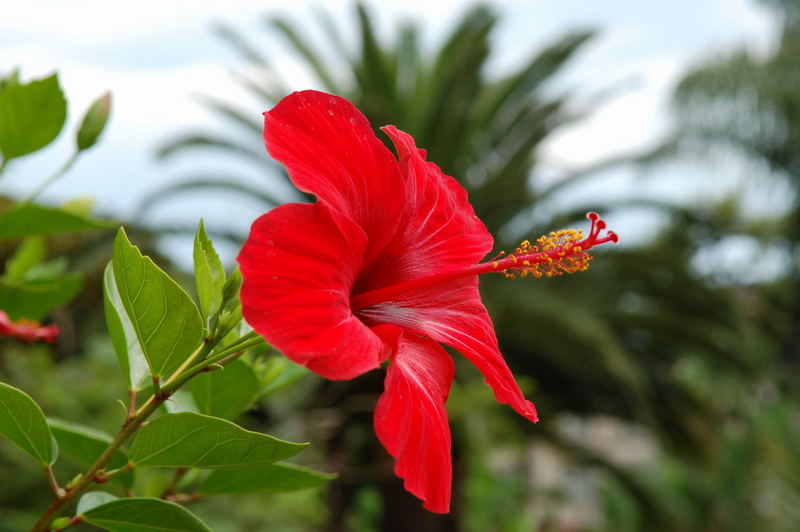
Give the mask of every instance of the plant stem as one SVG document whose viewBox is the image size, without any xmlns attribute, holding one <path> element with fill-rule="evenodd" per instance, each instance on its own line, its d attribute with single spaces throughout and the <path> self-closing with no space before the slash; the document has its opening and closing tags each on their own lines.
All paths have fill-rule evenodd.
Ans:
<svg viewBox="0 0 800 532">
<path fill-rule="evenodd" d="M 175 372 L 132 416 L 126 416 L 125 422 L 117 435 L 75 486 L 65 491 L 63 497 L 58 497 L 58 491 L 54 500 L 34 526 L 31 532 L 44 532 L 52 520 L 58 515 L 65 505 L 74 499 L 96 481 L 96 477 L 124 443 L 131 437 L 147 418 L 179 388 L 207 367 L 223 360 L 231 360 L 247 349 L 265 341 L 254 332 L 250 332 L 237 340 L 231 345 L 187 369 L 188 364 L 184 363 L 180 372 Z M 186 360 L 190 362 L 201 354 L 213 348 L 213 344 L 204 343 Z M 120 471 L 114 469 L 113 474 Z"/>
<path fill-rule="evenodd" d="M 63 498 L 66 494 L 65 490 L 59 486 L 53 470 L 49 464 L 43 467 L 48 480 L 49 484 L 56 498 Z"/>
<path fill-rule="evenodd" d="M 68 490 L 62 498 L 56 498 L 46 510 L 39 520 L 34 526 L 31 532 L 44 532 L 48 525 L 58 514 L 65 505 L 86 490 L 95 480 L 95 476 L 107 463 L 124 443 L 140 426 L 169 396 L 163 393 L 160 397 L 151 396 L 150 400 L 142 407 L 130 421 L 125 424 L 117 435 L 75 486 Z"/>
<path fill-rule="evenodd" d="M 133 467 L 131 464 L 126 464 L 126 465 L 112 470 L 106 471 L 98 471 L 95 475 L 93 480 L 97 483 L 103 483 L 107 482 L 120 473 L 132 471 Z"/>
<path fill-rule="evenodd" d="M 198 357 L 202 358 L 211 348 L 212 344 L 204 342 L 181 364 L 181 366 L 173 372 L 173 374 L 164 381 L 164 386 L 168 385 L 184 372 L 194 361 Z"/>
<path fill-rule="evenodd" d="M 175 494 L 175 492 L 181 479 L 189 472 L 189 468 L 185 467 L 181 467 L 176 469 L 174 473 L 173 478 L 169 486 L 165 489 L 160 498 L 164 499 L 166 500 L 168 496 Z"/>
<path fill-rule="evenodd" d="M 66 529 L 76 525 L 82 522 L 83 520 L 83 516 L 81 515 L 76 515 L 63 527 L 56 530 L 53 532 L 60 532 Z"/>
<path fill-rule="evenodd" d="M 129 397 L 128 408 L 126 412 L 126 422 L 127 422 L 134 417 L 136 409 L 137 394 L 137 390 L 130 388 L 129 391 Z"/>
<path fill-rule="evenodd" d="M 160 378 L 154 375 L 152 378 L 153 392 L 153 396 L 159 397 L 161 394 Z"/>
<path fill-rule="evenodd" d="M 75 151 L 62 167 L 38 186 L 22 203 L 31 203 L 48 187 L 62 176 L 70 169 L 77 159 L 81 151 Z"/>
<path fill-rule="evenodd" d="M 259 336 L 254 332 L 250 332 L 229 346 L 215 353 L 209 357 L 189 368 L 186 373 L 192 375 L 204 369 L 225 359 L 231 355 L 235 354 L 256 346 L 262 343 L 266 343 L 264 339 Z"/>
</svg>

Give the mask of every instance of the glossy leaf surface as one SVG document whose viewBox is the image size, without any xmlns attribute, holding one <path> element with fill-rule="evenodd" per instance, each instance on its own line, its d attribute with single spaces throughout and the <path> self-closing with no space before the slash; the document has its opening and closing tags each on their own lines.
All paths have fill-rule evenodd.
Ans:
<svg viewBox="0 0 800 532">
<path fill-rule="evenodd" d="M 112 440 L 111 436 L 99 430 L 69 421 L 51 418 L 47 421 L 62 453 L 72 457 L 87 465 L 92 464 L 106 448 Z M 119 450 L 108 463 L 105 469 L 112 469 L 125 466 L 128 460 L 123 451 Z"/>
<path fill-rule="evenodd" d="M 51 464 L 55 457 L 52 434 L 42 411 L 32 398 L 22 391 L 4 383 L 0 383 L 0 434 L 37 460 L 43 465 Z"/>
<path fill-rule="evenodd" d="M 113 532 L 211 532 L 211 529 L 196 516 L 181 506 L 160 499 L 139 497 L 133 498 L 116 499 L 92 508 L 83 514 L 85 522 Z"/>
<path fill-rule="evenodd" d="M 222 289 L 226 279 L 225 272 L 219 257 L 214 249 L 212 242 L 206 234 L 202 220 L 201 220 L 195 237 L 193 255 L 196 287 L 203 315 L 206 319 L 218 311 L 222 302 Z"/>
<path fill-rule="evenodd" d="M 327 474 L 291 464 L 281 463 L 235 470 L 216 470 L 204 480 L 198 489 L 199 493 L 206 495 L 257 492 L 290 492 L 320 486 L 337 477 L 333 474 Z"/>
<path fill-rule="evenodd" d="M 230 468 L 267 464 L 293 456 L 309 445 L 284 441 L 270 436 L 246 430 L 228 421 L 209 416 L 187 412 L 159 416 L 139 431 L 129 451 L 130 460 L 138 466 L 165 467 Z"/>
<path fill-rule="evenodd" d="M 171 374 L 200 345 L 204 329 L 200 315 L 188 294 L 149 258 L 142 255 L 138 248 L 131 244 L 124 231 L 120 228 L 114 246 L 113 271 L 120 298 L 153 375 L 158 377 Z"/>
<path fill-rule="evenodd" d="M 107 503 L 117 499 L 114 495 L 106 492 L 96 491 L 91 491 L 86 493 L 79 499 L 76 512 L 78 514 L 83 514 L 96 507 Z"/>
<path fill-rule="evenodd" d="M 129 389 L 139 390 L 149 372 L 148 366 L 143 350 L 130 319 L 121 300 L 114 276 L 113 266 L 110 261 L 105 270 L 103 283 L 104 293 L 104 310 L 107 327 L 117 357 Z"/>
<path fill-rule="evenodd" d="M 202 374 L 192 379 L 188 385 L 198 409 L 201 413 L 226 419 L 233 419 L 243 412 L 254 400 L 259 390 L 259 385 L 254 371 L 250 365 L 241 360 L 235 360 L 226 364 L 222 369 Z"/>
</svg>

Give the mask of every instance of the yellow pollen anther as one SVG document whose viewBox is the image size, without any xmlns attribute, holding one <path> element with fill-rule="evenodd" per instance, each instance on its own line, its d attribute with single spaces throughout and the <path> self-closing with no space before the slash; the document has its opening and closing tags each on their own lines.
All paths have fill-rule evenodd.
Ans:
<svg viewBox="0 0 800 532">
<path fill-rule="evenodd" d="M 618 242 L 618 237 L 614 232 L 606 230 L 607 223 L 595 213 L 588 213 L 587 217 L 592 223 L 589 235 L 585 237 L 583 231 L 571 229 L 553 231 L 536 239 L 535 244 L 528 240 L 523 240 L 513 253 L 506 255 L 502 251 L 490 260 L 492 269 L 503 273 L 506 278 L 524 277 L 531 275 L 535 277 L 550 277 L 587 270 L 591 257 L 586 251 L 597 245 L 609 242 Z"/>
</svg>

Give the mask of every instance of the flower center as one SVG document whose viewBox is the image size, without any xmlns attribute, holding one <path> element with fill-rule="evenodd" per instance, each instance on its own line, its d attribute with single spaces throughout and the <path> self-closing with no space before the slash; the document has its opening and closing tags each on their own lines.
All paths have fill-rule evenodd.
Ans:
<svg viewBox="0 0 800 532">
<path fill-rule="evenodd" d="M 603 236 L 599 235 L 606 227 L 606 222 L 593 212 L 589 212 L 586 217 L 592 222 L 589 236 L 585 238 L 583 230 L 570 229 L 555 231 L 541 237 L 533 244 L 526 240 L 512 253 L 508 255 L 502 252 L 485 264 L 491 264 L 492 271 L 502 272 L 507 278 L 514 278 L 518 275 L 522 277 L 529 275 L 539 278 L 544 276 L 549 277 L 586 270 L 592 257 L 585 251 L 595 246 L 608 242 L 618 242 L 618 236 L 612 231 L 607 231 Z"/>
<path fill-rule="evenodd" d="M 351 307 L 354 311 L 382 302 L 388 301 L 397 296 L 413 290 L 435 286 L 454 279 L 487 273 L 501 273 L 508 278 L 523 277 L 530 275 L 537 277 L 548 277 L 587 270 L 592 256 L 585 252 L 593 247 L 608 242 L 618 242 L 618 236 L 612 231 L 605 231 L 607 223 L 592 211 L 586 216 L 592 224 L 588 235 L 585 239 L 583 231 L 570 229 L 557 231 L 541 237 L 533 244 L 526 240 L 512 253 L 508 254 L 501 252 L 490 260 L 461 269 L 412 280 L 353 295 L 351 299 Z"/>
</svg>

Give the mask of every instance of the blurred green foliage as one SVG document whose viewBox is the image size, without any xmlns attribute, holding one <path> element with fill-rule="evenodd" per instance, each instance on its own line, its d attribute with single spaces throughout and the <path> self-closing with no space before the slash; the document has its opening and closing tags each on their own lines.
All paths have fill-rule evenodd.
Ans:
<svg viewBox="0 0 800 532">
<path fill-rule="evenodd" d="M 121 228 L 113 245 L 106 229 L 117 225 L 88 217 L 93 201 L 79 198 L 57 208 L 32 203 L 38 194 L 72 167 L 78 155 L 95 144 L 106 125 L 111 108 L 108 93 L 93 103 L 76 128 L 74 152 L 64 165 L 22 202 L 0 197 L 0 260 L 6 264 L 0 280 L 0 307 L 5 323 L 0 342 L 0 472 L 4 478 L 23 477 L 0 488 L 0 530 L 27 530 L 51 502 L 35 529 L 70 527 L 70 517 L 61 517 L 50 523 L 61 499 L 83 516 L 81 528 L 127 529 L 169 523 L 181 529 L 208 530 L 189 510 L 167 501 L 194 497 L 180 492 L 202 488 L 202 497 L 241 492 L 280 493 L 323 485 L 335 476 L 285 463 L 273 463 L 278 458 L 288 458 L 306 447 L 243 429 L 231 422 L 256 401 L 307 374 L 284 359 L 266 358 L 262 339 L 253 338 L 241 343 L 240 275 L 236 269 L 228 279 L 201 222 L 194 251 L 197 286 L 203 317 L 191 297 L 166 273 L 129 241 Z M 66 102 L 55 75 L 23 85 L 15 71 L 0 82 L 0 173 L 11 159 L 37 151 L 56 138 L 65 123 Z M 139 368 L 168 377 L 179 365 L 192 374 L 187 356 L 211 351 L 220 341 L 225 343 L 209 356 L 220 366 L 239 349 L 261 343 L 258 353 L 238 358 L 229 370 L 204 373 L 189 391 L 173 398 L 156 419 L 140 430 L 129 449 L 121 448 L 108 461 L 104 480 L 94 476 L 101 455 L 111 443 L 123 419 L 129 428 L 142 421 L 133 415 L 140 386 Z M 57 351 L 20 344 L 34 338 L 15 332 L 15 319 L 31 330 L 40 328 L 36 320 L 51 316 L 57 324 L 48 326 L 48 338 L 58 336 Z M 232 452 L 225 434 L 250 443 L 252 448 Z M 118 369 L 110 356 L 113 347 L 125 375 L 106 386 Z M 172 374 L 161 389 L 175 388 L 184 376 Z M 198 470 L 223 464 L 229 469 L 211 474 Z M 173 438 L 180 426 L 191 433 L 192 438 Z M 79 499 L 87 480 L 99 486 Z M 108 333 L 101 322 L 103 313 L 110 323 Z M 131 402 L 126 408 L 119 398 L 128 395 Z M 153 236 L 147 233 L 142 240 L 149 246 Z M 88 477 L 77 475 L 91 466 Z M 31 469 L 30 458 L 40 465 Z M 71 263 L 75 271 L 65 273 Z"/>
<path fill-rule="evenodd" d="M 678 124 L 672 140 L 631 162 L 650 165 L 716 156 L 736 160 L 766 186 L 777 181 L 787 185 L 790 209 L 756 217 L 742 213 L 740 196 L 714 204 L 686 205 L 640 198 L 554 209 L 554 198 L 567 196 L 595 178 L 587 171 L 544 187 L 536 180 L 538 146 L 561 126 L 581 119 L 591 108 L 577 110 L 570 94 L 543 89 L 591 40 L 593 32 L 573 32 L 534 52 L 520 67 L 498 78 L 487 75 L 498 15 L 483 6 L 467 11 L 435 50 L 422 49 L 420 26 L 404 23 L 392 42 L 378 33 L 367 9 L 356 6 L 357 36 L 344 35 L 322 10 L 316 27 L 280 17 L 265 20 L 267 30 L 284 38 L 325 89 L 349 98 L 375 125 L 394 124 L 412 134 L 435 162 L 467 187 L 477 212 L 506 250 L 520 234 L 526 237 L 579 221 L 588 208 L 611 214 L 645 206 L 665 222 L 646 242 L 601 251 L 588 273 L 539 281 L 484 279 L 482 290 L 508 362 L 538 407 L 543 421 L 530 427 L 494 401 L 475 371 L 463 363 L 449 405 L 455 440 L 454 512 L 450 517 L 431 517 L 398 487 L 388 458 L 372 436 L 371 411 L 381 387 L 380 376 L 368 375 L 353 383 L 329 383 L 308 377 L 245 414 L 245 424 L 312 441 L 312 462 L 341 473 L 325 497 L 318 491 L 245 499 L 232 516 L 226 499 L 203 502 L 193 509 L 216 530 L 404 530 L 787 531 L 800 529 L 800 412 L 797 381 L 800 358 L 799 178 L 800 98 L 800 4 L 795 0 L 768 0 L 783 24 L 775 50 L 758 56 L 743 49 L 706 62 L 687 74 L 675 93 L 674 109 Z M 237 174 L 213 175 L 200 171 L 146 199 L 148 210 L 192 190 L 228 190 L 263 201 L 264 209 L 299 198 L 289 191 L 286 174 L 263 153 L 258 116 L 291 90 L 265 54 L 239 31 L 221 26 L 216 31 L 248 64 L 240 83 L 262 102 L 261 109 L 244 109 L 216 97 L 204 99 L 208 107 L 239 132 L 193 131 L 164 144 L 158 155 L 166 159 L 213 148 L 250 164 L 265 178 L 260 186 Z M 65 313 L 78 319 L 77 350 L 53 354 L 43 347 L 2 346 L 0 372 L 4 380 L 30 391 L 46 411 L 76 419 L 95 419 L 111 430 L 119 413 L 107 408 L 117 395 L 102 382 L 113 369 L 110 343 L 96 335 L 101 323 L 96 300 L 82 294 Z M 779 251 L 786 264 L 769 278 L 723 277 L 696 265 L 722 242 L 742 236 Z M 3 508 L 25 509 L 44 505 L 36 474 L 0 441 L 0 468 L 23 480 L 0 488 Z M 92 252 L 109 246 L 84 237 L 70 244 L 76 266 L 87 272 Z M 1 530 L 22 517 L 25 510 L 3 510 Z M 317 49 L 308 35 L 319 30 L 327 40 L 325 50 Z M 88 282 L 101 278 L 98 268 Z"/>
<path fill-rule="evenodd" d="M 381 516 L 357 529 L 402 529 L 411 525 L 427 529 L 558 530 L 790 530 L 799 525 L 795 513 L 783 510 L 799 493 L 785 471 L 798 471 L 791 433 L 798 399 L 782 383 L 793 367 L 779 348 L 800 326 L 790 328 L 775 296 L 793 284 L 793 277 L 761 283 L 723 282 L 695 264 L 712 245 L 748 226 L 772 239 L 788 237 L 769 230 L 785 223 L 747 220 L 727 203 L 697 206 L 644 198 L 553 208 L 555 198 L 568 197 L 595 177 L 585 171 L 544 187 L 536 179 L 538 145 L 560 127 L 582 118 L 590 108 L 577 110 L 571 94 L 543 89 L 591 39 L 593 31 L 571 32 L 531 55 L 521 66 L 500 77 L 487 76 L 497 15 L 483 6 L 468 11 L 434 50 L 421 49 L 419 26 L 403 23 L 391 41 L 380 36 L 366 7 L 356 5 L 357 39 L 342 34 L 324 12 L 317 13 L 326 48 L 315 48 L 310 28 L 282 16 L 265 19 L 268 31 L 283 37 L 324 89 L 347 97 L 377 126 L 391 123 L 412 134 L 434 162 L 465 184 L 476 210 L 503 247 L 512 247 L 514 235 L 531 236 L 578 221 L 588 208 L 611 214 L 645 207 L 666 222 L 644 243 L 603 250 L 588 274 L 538 281 L 483 280 L 482 289 L 507 359 L 540 408 L 542 423 L 524 426 L 496 404 L 466 364 L 458 370 L 462 378 L 448 406 L 456 434 L 456 516 L 433 522 L 381 487 L 385 479 L 370 473 L 386 462 L 369 441 L 369 418 L 353 411 L 345 397 L 362 394 L 373 399 L 381 386 L 366 379 L 334 394 L 326 384 L 317 395 L 343 412 L 341 426 L 329 442 L 329 456 L 345 456 L 355 478 L 343 475 L 329 496 L 336 509 L 329 529 L 346 529 L 347 516 L 369 515 L 378 501 Z M 710 136 L 724 137 L 738 132 L 761 144 L 790 127 L 776 120 L 790 120 L 797 93 L 787 83 L 781 104 L 760 105 L 753 111 L 771 111 L 760 123 L 724 101 L 728 92 L 735 103 L 756 84 L 773 93 L 775 76 L 796 76 L 796 64 L 777 51 L 772 77 L 743 70 L 741 57 L 730 62 L 737 75 L 716 76 L 717 64 L 688 75 L 676 95 L 676 112 L 685 119 L 675 137 L 687 141 L 691 120 L 702 123 L 716 116 Z M 251 186 L 239 175 L 210 176 L 199 173 L 153 195 L 149 207 L 196 188 L 224 188 L 264 201 L 264 209 L 296 198 L 283 194 L 286 175 L 263 155 L 256 114 L 216 98 L 206 98 L 206 106 L 248 136 L 194 131 L 165 144 L 159 154 L 166 159 L 213 148 L 254 164 L 267 179 L 262 186 Z M 217 33 L 243 57 L 248 68 L 239 81 L 268 108 L 291 90 L 266 55 L 241 32 L 220 26 Z M 651 164 L 688 154 L 671 142 L 631 161 Z M 783 159 L 796 156 L 791 136 L 765 152 L 768 157 L 783 146 Z M 763 490 L 776 490 L 779 510 L 764 501 Z M 593 431 L 608 432 L 605 442 L 594 441 Z M 754 146 L 734 147 L 749 158 Z M 692 85 L 702 85 L 701 97 L 690 91 Z M 791 43 L 786 26 L 782 50 Z M 540 479 L 552 468 L 556 479 Z"/>
</svg>

